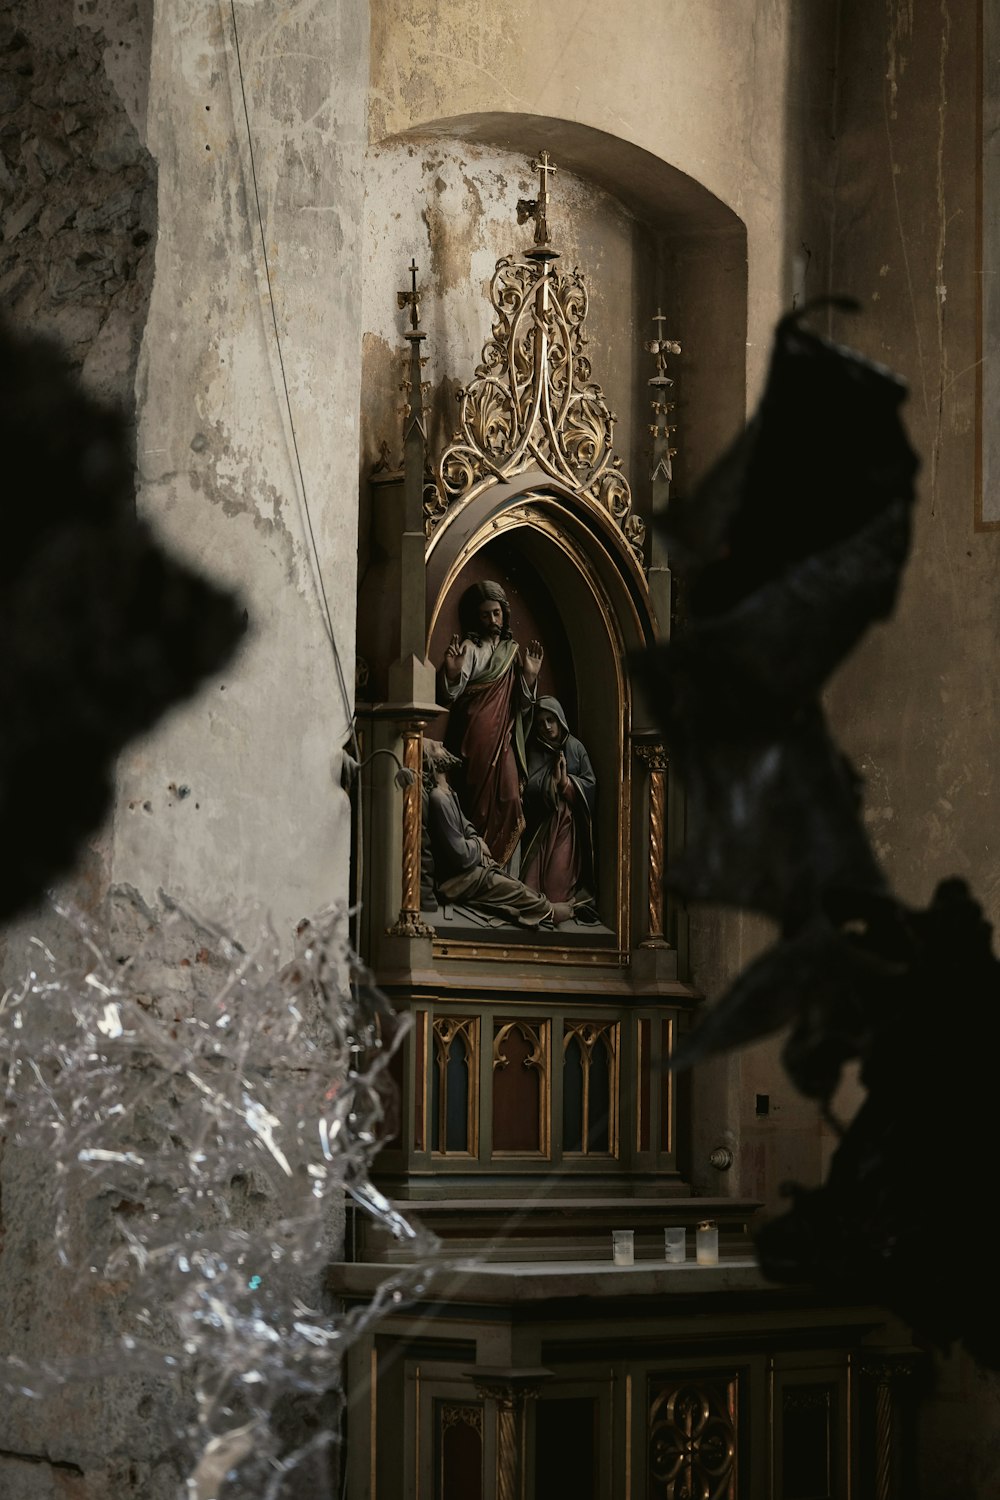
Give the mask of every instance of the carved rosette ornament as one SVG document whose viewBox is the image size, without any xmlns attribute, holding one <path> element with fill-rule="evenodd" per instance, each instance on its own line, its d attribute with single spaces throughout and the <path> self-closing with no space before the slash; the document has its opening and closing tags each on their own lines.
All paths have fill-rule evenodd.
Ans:
<svg viewBox="0 0 1000 1500">
<path fill-rule="evenodd" d="M 641 566 L 646 525 L 633 509 L 630 487 L 612 447 L 615 420 L 585 353 L 588 292 L 580 269 L 564 272 L 556 268 L 557 254 L 546 240 L 520 258 L 505 257 L 497 262 L 489 292 L 496 319 L 471 383 L 460 393 L 459 429 L 438 463 L 434 485 L 425 489 L 425 532 L 429 538 L 451 505 L 484 479 L 507 480 L 535 466 L 607 514 L 617 526 Z M 539 199 L 519 205 L 523 218 L 548 200 L 544 190 Z M 543 174 L 553 171 L 544 152 L 536 168 Z"/>
</svg>

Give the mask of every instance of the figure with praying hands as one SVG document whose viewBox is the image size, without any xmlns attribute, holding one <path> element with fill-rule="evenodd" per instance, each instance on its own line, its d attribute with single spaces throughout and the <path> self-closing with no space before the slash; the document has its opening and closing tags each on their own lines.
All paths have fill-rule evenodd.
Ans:
<svg viewBox="0 0 1000 1500">
<path fill-rule="evenodd" d="M 587 750 L 579 739 L 570 733 L 561 702 L 549 695 L 538 699 L 527 744 L 528 776 L 524 791 L 526 827 L 520 873 L 525 883 L 553 902 L 570 902 L 581 911 L 581 920 L 596 920 L 592 905 L 595 887 L 593 824 L 596 799 L 596 780 Z"/>
<path fill-rule="evenodd" d="M 499 866 L 508 866 L 525 828 L 520 786 L 527 773 L 526 735 L 537 694 L 537 682 L 543 659 L 542 645 L 533 639 L 522 652 L 511 633 L 509 600 L 500 584 L 488 580 L 472 585 L 461 597 L 458 613 L 463 634 L 453 636 L 446 650 L 439 674 L 440 701 L 449 705 L 449 719 L 444 744 L 462 762 L 457 777 L 462 807 Z"/>
</svg>

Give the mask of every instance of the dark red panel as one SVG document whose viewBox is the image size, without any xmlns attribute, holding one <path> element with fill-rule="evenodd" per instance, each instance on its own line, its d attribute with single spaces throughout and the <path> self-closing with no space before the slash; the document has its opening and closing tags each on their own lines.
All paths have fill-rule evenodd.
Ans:
<svg viewBox="0 0 1000 1500">
<path fill-rule="evenodd" d="M 541 1150 L 540 1113 L 542 1079 L 538 1067 L 525 1066 L 534 1049 L 532 1043 L 516 1028 L 508 1032 L 500 1050 L 508 1065 L 495 1067 L 493 1079 L 493 1152 L 512 1152 L 537 1153 Z M 498 1025 L 494 1035 L 503 1027 Z"/>
</svg>

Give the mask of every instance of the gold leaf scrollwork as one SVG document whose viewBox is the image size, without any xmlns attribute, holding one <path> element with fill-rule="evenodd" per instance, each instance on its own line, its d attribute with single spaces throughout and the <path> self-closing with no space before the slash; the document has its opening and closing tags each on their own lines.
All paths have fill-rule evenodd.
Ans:
<svg viewBox="0 0 1000 1500">
<path fill-rule="evenodd" d="M 601 387 L 591 377 L 591 364 L 585 353 L 588 292 L 579 268 L 564 273 L 551 261 L 519 261 L 506 256 L 497 262 L 489 287 L 495 317 L 472 382 L 459 393 L 459 429 L 440 458 L 433 483 L 426 488 L 424 502 L 425 532 L 429 539 L 449 508 L 480 482 L 491 477 L 503 481 L 535 466 L 611 518 L 642 567 L 645 524 L 633 511 L 631 491 L 613 451 L 614 417 Z"/>
<path fill-rule="evenodd" d="M 446 1432 L 450 1427 L 457 1425 L 464 1425 L 469 1427 L 482 1437 L 483 1427 L 483 1410 L 481 1406 L 459 1405 L 449 1405 L 442 1406 L 440 1416 L 440 1422 L 442 1433 Z"/>
</svg>

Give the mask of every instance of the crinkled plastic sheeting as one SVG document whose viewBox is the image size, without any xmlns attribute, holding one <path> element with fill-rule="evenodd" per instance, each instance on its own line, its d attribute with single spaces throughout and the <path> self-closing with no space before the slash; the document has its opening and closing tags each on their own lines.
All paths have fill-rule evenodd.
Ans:
<svg viewBox="0 0 1000 1500">
<path fill-rule="evenodd" d="M 175 1382 L 192 1416 L 182 1437 L 172 1428 L 164 1445 L 179 1453 L 186 1500 L 277 1500 L 292 1470 L 338 1439 L 338 1395 L 329 1421 L 292 1446 L 276 1415 L 295 1403 L 339 1392 L 344 1351 L 384 1310 L 424 1290 L 435 1241 L 400 1215 L 370 1181 L 371 1161 L 391 1130 L 395 1099 L 388 1066 L 408 1026 L 371 984 L 346 946 L 344 913 L 328 911 L 300 925 L 294 959 L 282 964 L 274 931 L 263 921 L 253 949 L 176 907 L 152 926 L 141 952 L 118 962 L 81 915 L 63 909 L 68 948 L 86 957 L 69 963 L 35 938 L 30 973 L 0 1000 L 0 1045 L 5 1066 L 2 1118 L 10 1149 L 40 1152 L 51 1167 L 60 1273 L 89 1296 L 101 1287 L 127 1290 L 121 1334 L 112 1345 L 58 1364 L 0 1360 L 0 1385 L 39 1397 L 69 1382 L 132 1372 Z M 370 1305 L 344 1312 L 321 1305 L 324 1268 L 334 1255 L 346 1197 L 408 1245 L 410 1265 L 390 1274 Z M 88 1207 L 100 1200 L 113 1206 L 111 1238 L 87 1245 Z"/>
</svg>

